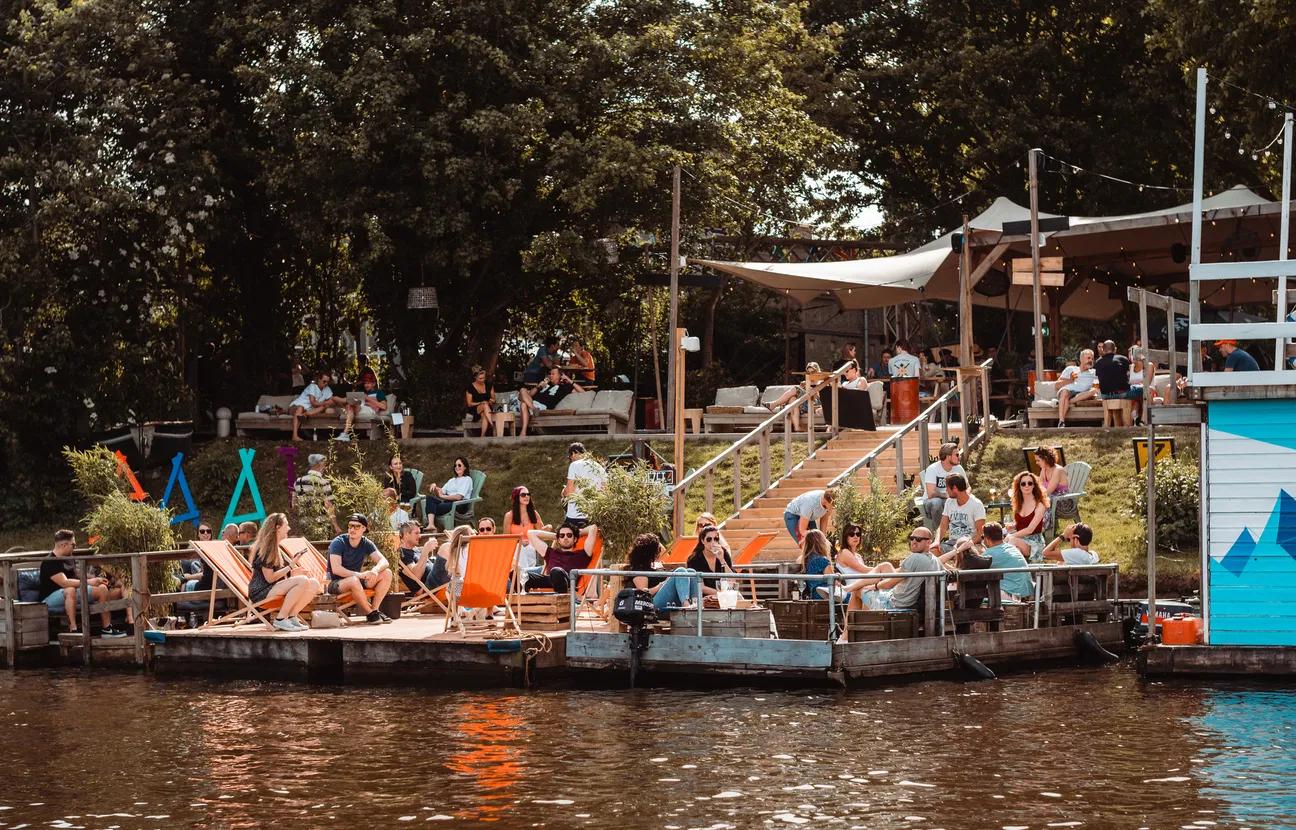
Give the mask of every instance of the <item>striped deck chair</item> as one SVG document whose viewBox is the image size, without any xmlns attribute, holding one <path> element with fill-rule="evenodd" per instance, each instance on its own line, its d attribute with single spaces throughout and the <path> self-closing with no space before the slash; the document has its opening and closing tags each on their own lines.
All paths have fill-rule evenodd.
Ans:
<svg viewBox="0 0 1296 830">
<path fill-rule="evenodd" d="M 213 587 L 210 593 L 208 619 L 203 627 L 222 625 L 241 625 L 258 620 L 270 628 L 274 626 L 267 612 L 277 611 L 283 604 L 283 596 L 267 598 L 259 603 L 253 603 L 249 596 L 249 587 L 252 574 L 251 567 L 243 555 L 227 542 L 222 540 L 208 541 L 190 541 L 200 557 L 212 570 L 217 578 L 213 580 Z M 240 607 L 219 617 L 215 614 L 216 586 L 221 583 L 230 591 Z"/>
<path fill-rule="evenodd" d="M 777 532 L 770 531 L 757 534 L 734 558 L 735 572 L 741 572 L 741 568 L 754 562 L 761 550 L 766 546 L 777 536 Z M 751 593 L 750 599 L 756 601 L 756 582 L 754 578 L 749 578 L 749 585 Z M 747 573 L 751 573 L 750 568 Z"/>
<path fill-rule="evenodd" d="M 326 590 L 330 581 L 326 557 L 304 537 L 287 537 L 280 545 L 281 551 L 290 558 L 310 576 L 319 581 L 322 587 Z M 355 600 L 348 594 L 337 598 L 337 611 L 342 611 L 355 605 Z M 373 600 L 374 589 L 365 588 L 366 598 Z"/>
<path fill-rule="evenodd" d="M 517 568 L 516 553 L 522 537 L 513 535 L 492 535 L 475 535 L 469 538 L 461 586 L 457 594 L 451 590 L 445 630 L 448 631 L 452 622 L 462 634 L 468 633 L 459 613 L 460 608 L 483 608 L 488 610 L 498 606 L 504 606 L 506 615 L 506 630 L 511 624 L 512 632 L 520 634 L 521 629 L 513 610 L 507 600 L 508 583 Z"/>
<path fill-rule="evenodd" d="M 661 561 L 664 566 L 680 566 L 685 564 L 695 548 L 698 541 L 698 536 L 680 536 L 674 542 Z"/>
</svg>

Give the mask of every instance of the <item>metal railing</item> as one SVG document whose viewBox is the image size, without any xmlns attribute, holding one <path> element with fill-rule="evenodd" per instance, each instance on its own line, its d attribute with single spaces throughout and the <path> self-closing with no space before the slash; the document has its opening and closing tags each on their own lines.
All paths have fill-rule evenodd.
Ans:
<svg viewBox="0 0 1296 830">
<path fill-rule="evenodd" d="M 828 386 L 832 395 L 832 421 L 828 425 L 831 435 L 838 432 L 840 378 L 850 364 L 845 364 L 817 383 L 810 384 L 792 401 L 766 419 L 744 436 L 697 469 L 682 477 L 672 490 L 673 507 L 678 507 L 687 496 L 689 488 L 699 479 L 704 480 L 706 512 L 712 512 L 714 504 L 714 474 L 727 459 L 732 463 L 733 511 L 729 518 L 743 510 L 741 468 L 742 450 L 754 443 L 758 445 L 760 456 L 760 482 L 759 493 L 766 491 L 774 484 L 792 474 L 796 468 L 792 463 L 792 432 L 790 422 L 793 412 L 804 403 L 810 402 Z M 783 427 L 783 475 L 775 481 L 771 481 L 770 462 L 771 433 L 781 423 Z M 806 431 L 807 460 L 815 456 L 815 416 L 813 403 L 809 403 L 807 416 Z M 683 534 L 683 510 L 676 509 L 673 514 L 677 517 L 676 536 Z"/>
<path fill-rule="evenodd" d="M 978 383 L 980 387 L 980 398 L 984 415 L 983 427 L 980 433 L 964 447 L 965 453 L 987 439 L 993 430 L 993 421 L 989 413 L 989 390 L 988 373 L 994 359 L 988 359 L 977 367 L 976 378 L 963 379 L 933 402 L 914 419 L 902 427 L 863 457 L 833 479 L 828 486 L 838 486 L 863 467 L 867 466 L 876 474 L 878 460 L 887 451 L 894 450 L 896 461 L 896 493 L 902 493 L 906 490 L 904 452 L 904 438 L 917 429 L 919 469 L 926 465 L 930 457 L 929 430 L 938 412 L 942 444 L 949 441 L 949 403 L 962 395 L 964 382 Z M 968 396 L 970 401 L 978 397 L 974 394 Z M 974 406 L 965 404 L 970 411 Z M 966 411 L 964 425 L 966 430 Z"/>
<path fill-rule="evenodd" d="M 935 625 L 926 629 L 935 632 L 934 636 L 944 636 L 948 586 L 951 580 L 957 582 L 960 571 L 951 569 L 916 572 L 889 572 L 856 574 L 826 573 L 820 574 L 703 572 L 687 569 L 640 571 L 601 568 L 597 569 L 574 569 L 570 576 L 574 583 L 584 576 L 594 576 L 599 587 L 595 593 L 601 595 L 601 584 L 605 578 L 682 578 L 690 581 L 689 598 L 702 597 L 702 580 L 761 581 L 803 581 L 827 583 L 828 623 L 827 639 L 831 643 L 837 639 L 838 606 L 842 598 L 838 596 L 837 583 L 845 583 L 844 587 L 857 582 L 919 579 L 936 581 L 936 607 L 927 610 Z M 1032 578 L 1033 629 L 1039 628 L 1041 607 L 1043 603 L 1041 582 L 1044 575 L 1077 571 L 1108 570 L 1115 576 L 1113 604 L 1119 602 L 1119 571 L 1116 563 L 1093 565 L 1064 565 L 1032 564 L 1024 567 L 968 570 L 968 575 L 1030 573 Z M 570 592 L 569 631 L 577 631 L 579 598 L 577 592 Z M 703 615 L 698 613 L 696 623 L 696 636 L 703 637 Z M 848 618 L 842 614 L 843 623 Z"/>
</svg>

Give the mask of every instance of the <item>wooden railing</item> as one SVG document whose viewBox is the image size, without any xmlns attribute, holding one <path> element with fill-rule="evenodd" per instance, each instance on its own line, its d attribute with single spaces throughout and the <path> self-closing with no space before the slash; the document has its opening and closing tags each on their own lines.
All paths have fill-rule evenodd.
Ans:
<svg viewBox="0 0 1296 830">
<path fill-rule="evenodd" d="M 979 397 L 984 415 L 982 431 L 963 448 L 966 452 L 985 440 L 993 430 L 994 422 L 989 413 L 989 370 L 993 363 L 991 358 L 976 367 L 976 374 L 960 378 L 960 383 L 939 397 L 916 417 L 832 480 L 828 486 L 832 487 L 841 484 L 863 467 L 868 466 L 871 471 L 876 472 L 878 459 L 887 451 L 894 451 L 896 460 L 896 493 L 903 493 L 906 488 L 905 462 L 903 449 L 905 437 L 916 430 L 919 449 L 918 470 L 926 465 L 930 456 L 929 431 L 938 412 L 942 443 L 949 441 L 949 406 L 951 401 L 959 398 L 962 392 L 961 386 L 965 383 L 979 384 L 980 395 L 969 393 L 966 403 L 969 411 L 975 408 L 974 401 Z"/>
<path fill-rule="evenodd" d="M 701 478 L 705 486 L 705 503 L 707 512 L 714 512 L 714 477 L 717 470 L 728 460 L 732 466 L 733 496 L 733 511 L 730 518 L 743 508 L 741 470 L 742 449 L 756 444 L 760 455 L 760 493 L 766 491 L 775 483 L 784 479 L 801 465 L 792 465 L 792 440 L 791 417 L 796 408 L 818 396 L 826 387 L 830 387 L 832 398 L 832 421 L 828 425 L 831 435 L 838 432 L 840 380 L 850 363 L 828 374 L 821 382 L 812 384 L 793 400 L 702 466 L 682 478 L 672 491 L 675 509 L 676 525 L 674 531 L 677 536 L 683 533 L 683 510 L 678 508 L 687 497 L 688 489 Z M 771 481 L 770 461 L 772 432 L 781 423 L 783 427 L 783 475 L 776 481 Z M 806 430 L 807 459 L 815 455 L 815 422 L 814 407 L 812 402 L 808 407 Z"/>
</svg>

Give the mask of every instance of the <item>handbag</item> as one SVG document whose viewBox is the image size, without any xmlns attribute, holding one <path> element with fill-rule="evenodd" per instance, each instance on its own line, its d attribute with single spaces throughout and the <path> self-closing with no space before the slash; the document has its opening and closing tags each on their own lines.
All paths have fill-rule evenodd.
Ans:
<svg viewBox="0 0 1296 830">
<path fill-rule="evenodd" d="M 331 611 L 319 610 L 311 613 L 310 626 L 313 629 L 335 629 L 343 626 L 343 622 L 341 617 L 337 612 Z"/>
</svg>

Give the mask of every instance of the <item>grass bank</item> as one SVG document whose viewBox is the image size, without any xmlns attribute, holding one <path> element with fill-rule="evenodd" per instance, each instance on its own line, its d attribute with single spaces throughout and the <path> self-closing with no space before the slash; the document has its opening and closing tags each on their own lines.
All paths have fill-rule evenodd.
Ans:
<svg viewBox="0 0 1296 830">
<path fill-rule="evenodd" d="M 1044 445 L 1064 447 L 1067 462 L 1084 461 L 1093 467 L 1081 503 L 1082 518 L 1095 529 L 1094 546 L 1104 561 L 1120 564 L 1122 589 L 1127 593 L 1147 589 L 1146 550 L 1141 518 L 1134 514 L 1131 492 L 1146 480 L 1135 472 L 1131 439 L 1147 435 L 1143 430 L 1115 429 L 1111 430 L 1003 430 L 965 462 L 975 495 L 988 503 L 992 486 L 1005 499 L 1013 476 L 1024 469 L 1023 448 Z M 1198 550 L 1159 550 L 1157 591 L 1175 595 L 1192 593 L 1199 585 Z M 1158 437 L 1175 437 L 1177 457 L 1194 460 L 1199 457 L 1199 435 L 1195 428 L 1159 430 Z M 989 510 L 990 518 L 998 518 L 998 510 Z"/>
</svg>

